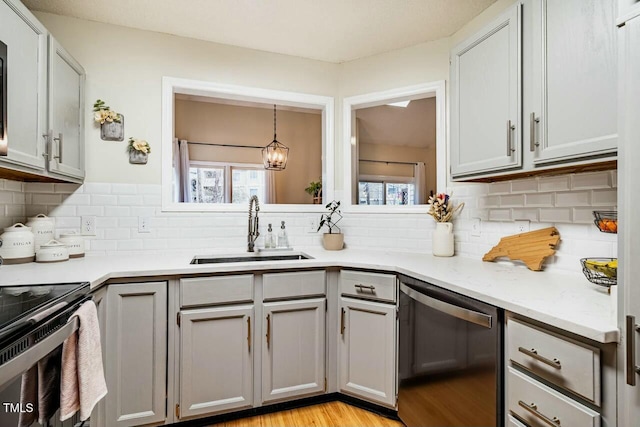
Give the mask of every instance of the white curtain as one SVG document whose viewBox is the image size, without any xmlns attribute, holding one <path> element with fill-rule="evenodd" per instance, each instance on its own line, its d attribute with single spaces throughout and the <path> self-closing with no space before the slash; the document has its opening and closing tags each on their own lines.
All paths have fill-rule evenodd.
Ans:
<svg viewBox="0 0 640 427">
<path fill-rule="evenodd" d="M 414 182 L 415 186 L 414 197 L 414 202 L 416 205 L 421 204 L 425 204 L 427 200 L 426 195 L 426 166 L 424 162 L 419 162 L 414 165 Z"/>
<path fill-rule="evenodd" d="M 190 167 L 188 145 L 187 140 L 180 140 L 179 143 L 176 137 L 173 147 L 172 146 L 174 173 L 174 202 L 190 202 L 190 196 L 189 169 Z"/>
<path fill-rule="evenodd" d="M 177 138 L 174 138 L 172 146 L 172 161 L 173 173 L 172 177 L 173 193 L 173 202 L 180 202 L 181 200 L 180 160 L 179 142 Z"/>
<path fill-rule="evenodd" d="M 265 170 L 266 179 L 265 198 L 265 204 L 276 204 L 276 194 L 275 175 L 275 171 L 271 170 Z"/>
</svg>

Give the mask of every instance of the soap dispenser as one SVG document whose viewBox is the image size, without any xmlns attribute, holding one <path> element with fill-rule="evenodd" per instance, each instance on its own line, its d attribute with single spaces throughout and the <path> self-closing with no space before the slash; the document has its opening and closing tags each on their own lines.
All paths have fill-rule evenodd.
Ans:
<svg viewBox="0 0 640 427">
<path fill-rule="evenodd" d="M 276 247 L 276 243 L 272 228 L 272 224 L 270 223 L 269 222 L 268 227 L 267 234 L 265 238 L 265 248 L 267 249 Z"/>
<path fill-rule="evenodd" d="M 281 221 L 281 228 L 278 234 L 277 245 L 277 247 L 282 248 L 288 248 L 289 245 L 287 233 L 285 227 L 285 221 Z"/>
</svg>

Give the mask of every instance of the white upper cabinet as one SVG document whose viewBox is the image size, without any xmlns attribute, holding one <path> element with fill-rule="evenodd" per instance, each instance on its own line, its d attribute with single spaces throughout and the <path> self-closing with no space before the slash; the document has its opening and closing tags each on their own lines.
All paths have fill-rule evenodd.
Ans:
<svg viewBox="0 0 640 427">
<path fill-rule="evenodd" d="M 50 130 L 49 141 L 49 172 L 73 178 L 84 179 L 84 89 L 85 73 L 83 67 L 50 35 L 49 40 L 49 125 Z"/>
<path fill-rule="evenodd" d="M 618 144 L 616 6 L 614 1 L 590 0 L 523 0 L 507 10 L 479 33 L 454 48 L 451 54 L 451 175 L 453 179 L 485 178 L 543 171 L 559 167 L 574 167 L 616 159 Z"/>
<path fill-rule="evenodd" d="M 535 165 L 616 153 L 618 140 L 617 127 L 617 58 L 615 16 L 615 2 L 598 0 L 527 0 L 524 5 L 526 20 L 524 24 L 526 38 L 531 37 L 531 64 L 524 69 L 523 75 L 531 89 L 531 96 L 526 98 L 524 113 L 528 123 L 526 148 L 534 153 L 533 161 Z"/>
<path fill-rule="evenodd" d="M 522 165 L 521 137 L 521 81 L 520 77 L 521 37 L 521 5 L 517 4 L 498 17 L 481 32 L 454 48 L 451 54 L 451 79 L 452 83 L 451 102 L 451 172 L 453 177 L 457 177 L 484 172 L 517 168 Z"/>
<path fill-rule="evenodd" d="M 7 129 L 8 157 L 0 157 L 0 162 L 13 166 L 24 171 L 42 172 L 45 168 L 45 140 L 42 135 L 46 132 L 46 92 L 47 66 L 46 62 L 47 48 L 47 31 L 27 9 L 21 2 L 12 0 L 0 0 L 0 41 L 7 45 Z"/>
</svg>

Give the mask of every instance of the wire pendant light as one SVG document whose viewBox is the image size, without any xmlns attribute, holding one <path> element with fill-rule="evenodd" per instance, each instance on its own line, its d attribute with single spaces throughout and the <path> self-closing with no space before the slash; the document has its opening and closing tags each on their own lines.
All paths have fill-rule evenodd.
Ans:
<svg viewBox="0 0 640 427">
<path fill-rule="evenodd" d="M 289 148 L 277 141 L 276 134 L 276 106 L 274 103 L 274 137 L 272 142 L 262 149 L 263 162 L 265 169 L 279 171 L 285 169 L 287 163 Z"/>
</svg>

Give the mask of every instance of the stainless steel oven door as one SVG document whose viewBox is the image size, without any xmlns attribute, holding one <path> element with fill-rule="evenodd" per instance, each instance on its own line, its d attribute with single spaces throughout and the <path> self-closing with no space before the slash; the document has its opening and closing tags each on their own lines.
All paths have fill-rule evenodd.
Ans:
<svg viewBox="0 0 640 427">
<path fill-rule="evenodd" d="M 502 340 L 501 311 L 494 307 L 426 283 L 415 281 L 410 284 L 400 283 L 399 334 L 399 391 L 398 406 L 399 416 L 407 426 L 439 427 L 502 426 L 502 357 L 500 348 Z"/>
</svg>

